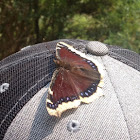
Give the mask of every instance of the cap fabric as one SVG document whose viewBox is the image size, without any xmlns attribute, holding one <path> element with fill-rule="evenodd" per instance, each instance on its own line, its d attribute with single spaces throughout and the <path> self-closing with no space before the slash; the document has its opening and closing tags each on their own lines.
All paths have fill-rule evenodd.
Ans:
<svg viewBox="0 0 140 140">
<path fill-rule="evenodd" d="M 0 103 L 1 113 L 0 117 L 1 121 L 0 130 L 0 139 L 9 140 L 21 139 L 26 140 L 43 140 L 41 139 L 53 140 L 116 140 L 120 139 L 125 140 L 133 140 L 140 139 L 140 67 L 140 56 L 134 52 L 115 46 L 105 45 L 104 43 L 81 40 L 63 39 L 54 41 L 38 44 L 25 48 L 19 52 L 8 57 L 0 62 L 0 85 L 2 86 L 4 82 L 10 85 L 6 88 L 4 92 L 0 93 Z M 46 110 L 46 105 L 47 89 L 53 73 L 55 69 L 55 65 L 53 62 L 56 44 L 58 41 L 63 41 L 73 46 L 87 55 L 96 59 L 99 63 L 103 65 L 105 72 L 103 92 L 105 96 L 101 97 L 95 101 L 89 104 L 82 104 L 76 109 L 68 110 L 62 114 L 61 118 L 51 117 Z"/>
</svg>

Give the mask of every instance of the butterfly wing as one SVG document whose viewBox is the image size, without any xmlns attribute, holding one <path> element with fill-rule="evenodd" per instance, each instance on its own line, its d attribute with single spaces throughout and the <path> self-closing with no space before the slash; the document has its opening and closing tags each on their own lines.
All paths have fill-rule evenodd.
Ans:
<svg viewBox="0 0 140 140">
<path fill-rule="evenodd" d="M 91 79 L 93 81 L 99 81 L 98 83 L 98 87 L 102 87 L 103 86 L 103 82 L 104 72 L 102 65 L 99 64 L 98 61 L 95 60 L 90 57 L 89 57 L 77 50 L 73 48 L 74 47 L 63 42 L 59 42 L 56 47 L 56 58 L 69 64 L 71 72 L 77 75 L 77 74 L 84 77 Z"/>
<path fill-rule="evenodd" d="M 79 106 L 81 101 L 87 103 L 91 102 L 98 97 L 102 95 L 103 95 L 102 92 L 101 88 L 103 84 L 103 70 L 97 61 L 94 60 L 85 56 L 85 54 L 78 51 L 71 46 L 63 42 L 61 42 L 57 44 L 56 51 L 56 58 L 62 62 L 64 66 L 59 68 L 54 72 L 52 80 L 50 86 L 48 94 L 47 105 L 47 109 L 50 115 L 59 116 L 61 115 L 61 113 L 68 109 L 75 108 Z M 64 69 L 67 64 L 68 69 Z"/>
<path fill-rule="evenodd" d="M 52 77 L 52 79 L 49 90 L 48 90 L 47 107 L 48 113 L 53 116 L 61 116 L 61 113 L 68 109 L 75 108 L 77 108 L 80 104 L 81 101 L 80 100 L 78 93 L 74 87 L 73 88 L 70 80 L 69 77 L 69 71 L 68 71 L 63 68 L 58 68 L 54 73 L 53 75 L 54 79 Z"/>
</svg>

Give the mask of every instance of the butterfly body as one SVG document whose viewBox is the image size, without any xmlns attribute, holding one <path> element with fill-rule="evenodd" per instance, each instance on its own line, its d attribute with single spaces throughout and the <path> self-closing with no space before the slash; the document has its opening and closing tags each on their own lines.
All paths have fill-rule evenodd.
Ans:
<svg viewBox="0 0 140 140">
<path fill-rule="evenodd" d="M 91 102 L 97 98 L 98 97 L 102 95 L 101 88 L 103 84 L 103 77 L 102 70 L 94 59 L 94 63 L 93 60 L 86 57 L 84 53 L 80 53 L 82 52 L 76 50 L 71 46 L 63 42 L 61 42 L 57 44 L 56 51 L 56 60 L 53 61 L 57 64 L 57 68 L 55 71 L 48 91 L 47 106 L 48 113 L 53 116 L 61 116 L 61 113 L 67 110 L 67 109 L 76 108 L 80 105 L 81 102 L 87 103 Z"/>
</svg>

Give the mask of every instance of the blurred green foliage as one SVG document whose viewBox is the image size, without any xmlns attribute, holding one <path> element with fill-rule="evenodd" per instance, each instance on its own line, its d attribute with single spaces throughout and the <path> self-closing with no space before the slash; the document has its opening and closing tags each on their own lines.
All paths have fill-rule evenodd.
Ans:
<svg viewBox="0 0 140 140">
<path fill-rule="evenodd" d="M 16 0 L 1 0 L 0 3 L 0 60 L 7 56 L 11 54 L 20 50 L 21 48 L 31 44 L 59 39 L 62 38 L 69 38 L 91 40 L 97 40 L 108 44 L 121 46 L 125 48 L 130 49 L 140 54 L 140 0 L 103 0 L 24 0 L 20 1 Z"/>
</svg>

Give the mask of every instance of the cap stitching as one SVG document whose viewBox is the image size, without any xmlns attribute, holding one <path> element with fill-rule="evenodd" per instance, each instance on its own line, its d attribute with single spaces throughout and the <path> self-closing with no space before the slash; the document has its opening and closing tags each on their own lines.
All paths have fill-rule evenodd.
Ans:
<svg viewBox="0 0 140 140">
<path fill-rule="evenodd" d="M 124 120 L 126 124 L 127 130 L 128 128 L 129 139 L 131 140 L 131 137 L 129 128 L 127 122 L 127 120 L 122 107 L 118 97 L 117 94 L 117 93 L 115 89 L 114 85 L 110 77 L 111 77 L 109 74 L 108 70 L 107 72 L 107 68 L 106 71 L 107 74 L 111 84 L 114 90 L 114 91 L 116 94 L 115 94 L 121 109 L 124 119 Z M 103 59 L 101 57 L 102 61 L 103 63 Z M 104 62 L 103 65 L 105 66 Z"/>
<path fill-rule="evenodd" d="M 28 88 L 28 91 L 22 96 L 20 98 L 9 111 L 2 121 L 1 120 L 0 127 L 1 127 L 5 121 L 6 119 L 9 115 L 16 107 L 18 105 L 19 101 L 23 100 L 24 97 L 27 96 L 28 92 L 33 88 L 36 86 L 37 86 L 37 84 L 48 76 L 50 74 L 46 74 L 48 75 L 45 75 L 42 79 L 38 80 L 36 84 L 35 83 L 32 87 L 31 86 L 29 90 Z M 21 110 L 21 109 L 20 108 L 20 110 Z"/>
</svg>

